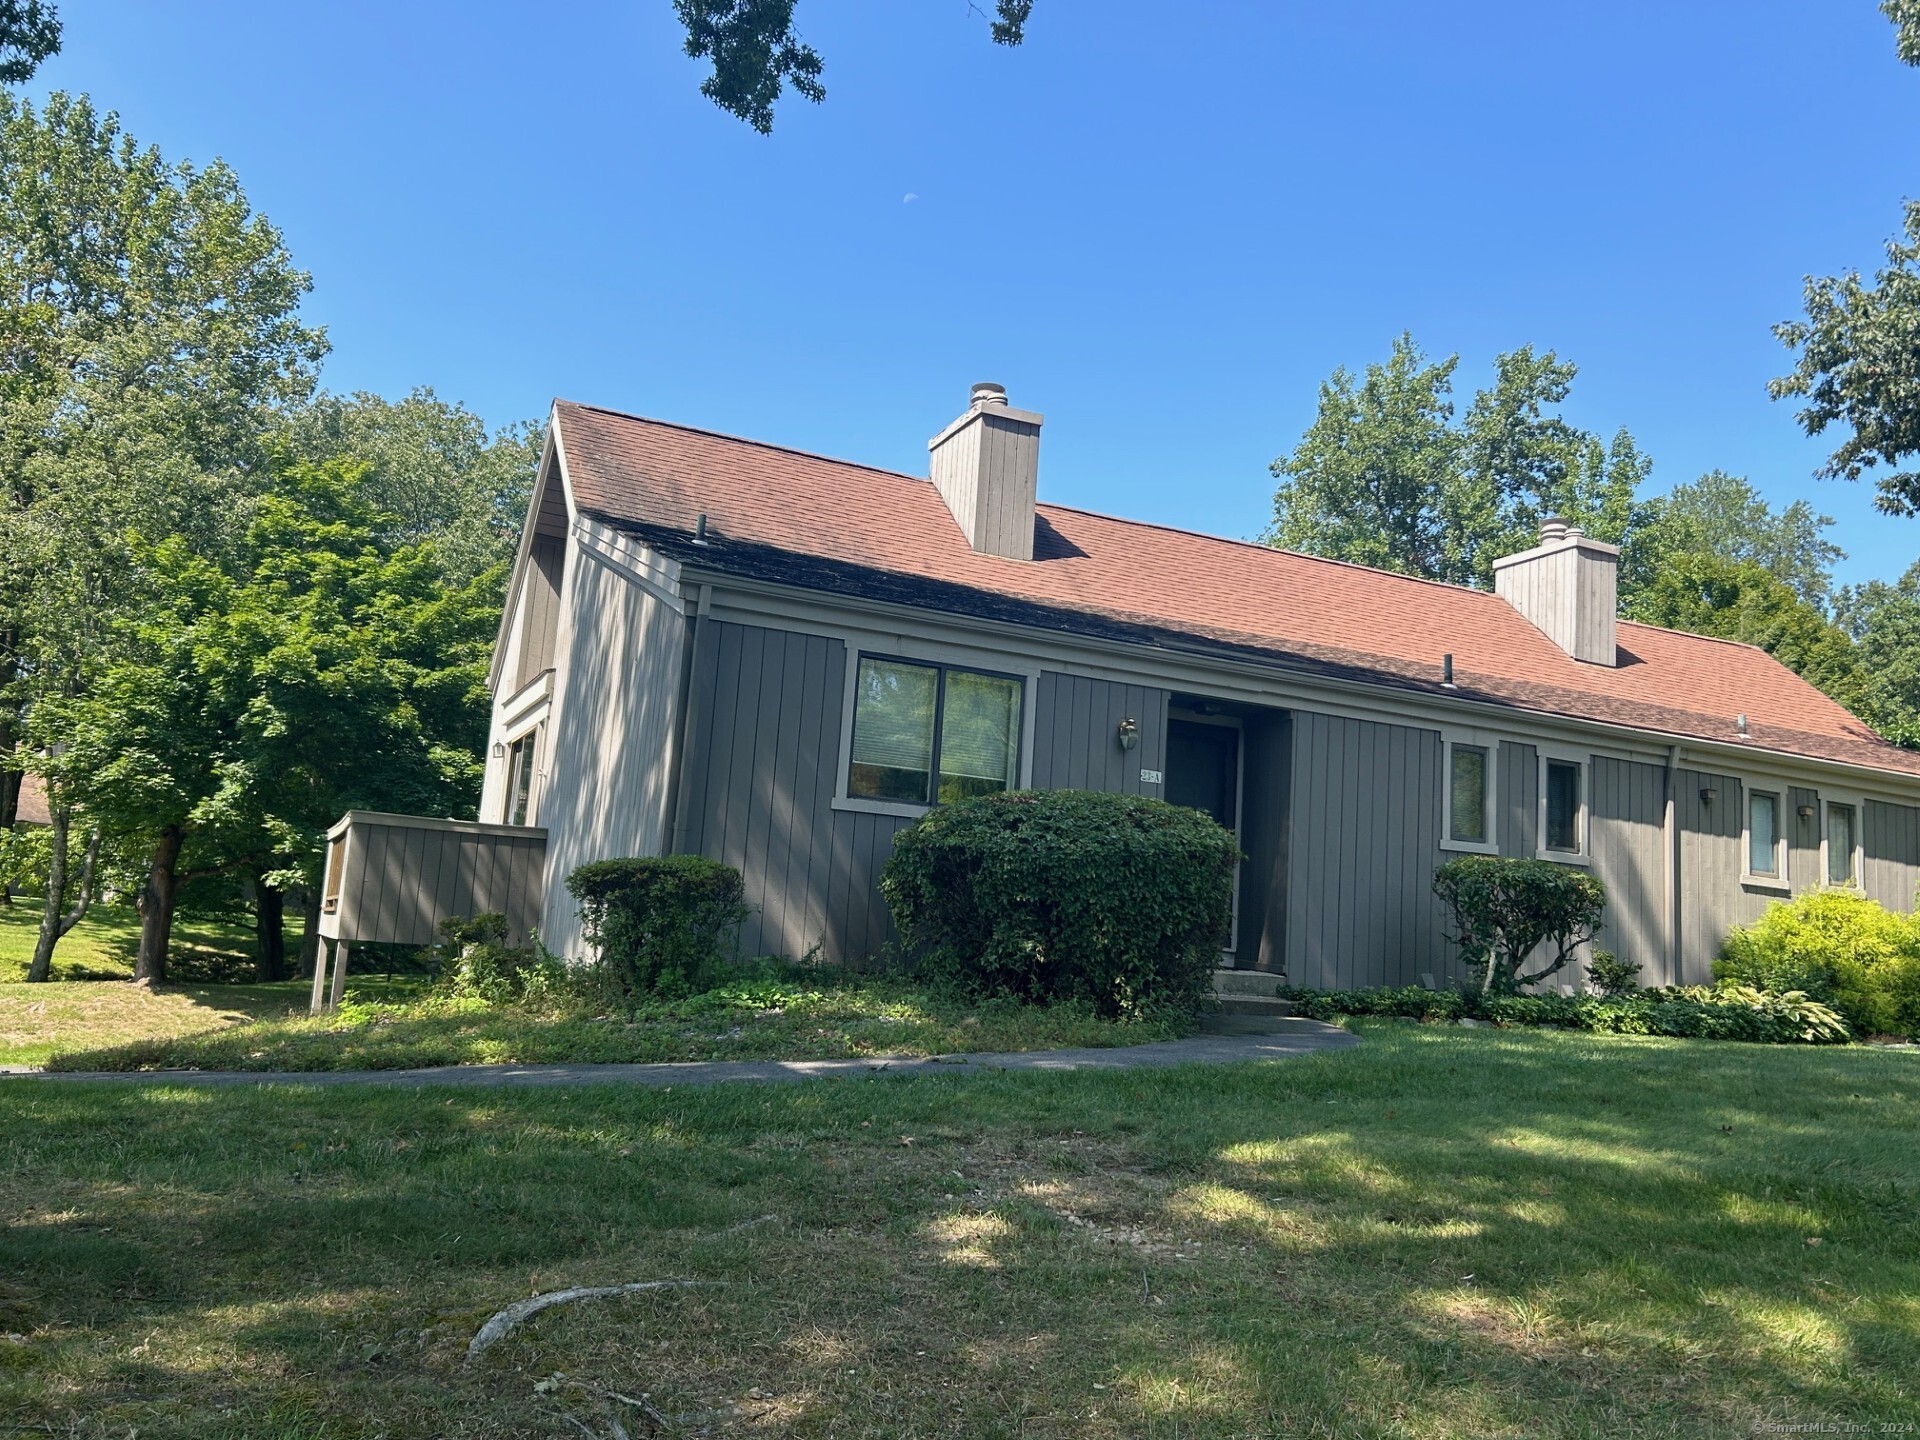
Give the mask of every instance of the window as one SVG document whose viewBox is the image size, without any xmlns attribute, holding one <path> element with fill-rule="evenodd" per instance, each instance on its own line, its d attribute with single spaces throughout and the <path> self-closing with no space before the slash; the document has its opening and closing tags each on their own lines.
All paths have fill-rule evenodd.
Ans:
<svg viewBox="0 0 1920 1440">
<path fill-rule="evenodd" d="M 1825 821 L 1823 839 L 1826 879 L 1829 885 L 1853 887 L 1860 883 L 1858 807 L 1851 803 L 1827 801 L 1825 805 Z"/>
<path fill-rule="evenodd" d="M 1022 685 L 1019 678 L 955 668 L 862 656 L 856 675 L 851 753 L 847 782 L 848 797 L 916 805 L 943 803 L 1013 788 L 1018 783 Z"/>
<path fill-rule="evenodd" d="M 504 809 L 504 823 L 517 826 L 527 824 L 529 811 L 536 731 L 530 731 L 510 745 L 507 764 L 507 780 Z"/>
<path fill-rule="evenodd" d="M 1498 738 L 1481 732 L 1464 730 L 1444 732 L 1441 848 L 1448 850 L 1491 854 L 1498 852 L 1497 819 Z"/>
<path fill-rule="evenodd" d="M 1489 757 L 1487 747 L 1457 744 L 1451 747 L 1449 813 L 1449 838 L 1456 842 L 1483 845 L 1490 842 L 1489 807 Z"/>
<path fill-rule="evenodd" d="M 1750 788 L 1747 793 L 1746 866 L 1748 878 L 1762 881 L 1781 882 L 1785 881 L 1785 837 L 1781 823 L 1782 798 L 1778 792 Z"/>
<path fill-rule="evenodd" d="M 1540 761 L 1539 853 L 1542 857 L 1565 860 L 1583 860 L 1587 850 L 1587 797 L 1585 792 L 1586 760 L 1570 755 L 1555 755 L 1543 752 Z"/>
</svg>

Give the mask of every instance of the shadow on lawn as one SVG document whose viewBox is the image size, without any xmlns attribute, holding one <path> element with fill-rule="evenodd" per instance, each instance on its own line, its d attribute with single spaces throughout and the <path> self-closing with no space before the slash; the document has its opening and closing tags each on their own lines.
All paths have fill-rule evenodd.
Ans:
<svg viewBox="0 0 1920 1440">
<path fill-rule="evenodd" d="M 700 1413 L 738 1402 L 773 1434 L 812 1426 L 960 1434 L 1247 1433 L 1716 1433 L 1760 1419 L 1889 1421 L 1911 1414 L 1920 1359 L 1919 1067 L 1898 1056 L 1551 1036 L 1484 1036 L 1369 1027 L 1370 1043 L 1349 1054 L 1259 1067 L 663 1092 L 34 1091 L 13 1127 L 7 1190 L 5 1327 L 32 1336 L 0 1369 L 43 1424 L 82 1414 L 156 1434 L 262 1434 L 262 1426 L 382 1424 L 404 1435 L 491 1424 L 502 1433 L 565 1433 L 538 1416 L 590 1397 L 529 1399 L 530 1377 L 558 1371 Z M 677 1275 L 735 1281 L 712 1290 L 547 1314 L 471 1371 L 458 1360 L 483 1316 L 531 1290 Z"/>
</svg>

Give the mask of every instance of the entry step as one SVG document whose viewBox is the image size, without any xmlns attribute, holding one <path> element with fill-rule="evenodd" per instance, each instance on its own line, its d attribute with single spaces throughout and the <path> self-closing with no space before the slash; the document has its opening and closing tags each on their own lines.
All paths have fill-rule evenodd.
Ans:
<svg viewBox="0 0 1920 1440">
<path fill-rule="evenodd" d="M 1294 1002 L 1279 997 L 1276 993 L 1284 982 L 1284 977 L 1266 972 L 1215 969 L 1213 979 L 1214 996 L 1217 1012 L 1222 1014 L 1276 1018 L 1291 1016 L 1298 1012 Z"/>
</svg>

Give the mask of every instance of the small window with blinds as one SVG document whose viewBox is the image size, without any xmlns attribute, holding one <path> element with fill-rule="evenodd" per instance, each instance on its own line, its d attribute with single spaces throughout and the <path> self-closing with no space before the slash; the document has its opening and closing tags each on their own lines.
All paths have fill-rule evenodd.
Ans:
<svg viewBox="0 0 1920 1440">
<path fill-rule="evenodd" d="M 846 793 L 851 798 L 929 806 L 1013 788 L 1018 784 L 1022 691 L 1020 678 L 941 665 L 862 656 L 856 677 L 852 741 Z"/>
</svg>

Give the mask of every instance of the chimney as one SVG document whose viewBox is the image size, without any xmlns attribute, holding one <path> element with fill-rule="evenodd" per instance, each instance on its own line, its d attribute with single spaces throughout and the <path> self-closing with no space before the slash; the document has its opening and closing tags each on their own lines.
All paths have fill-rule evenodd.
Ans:
<svg viewBox="0 0 1920 1440">
<path fill-rule="evenodd" d="M 974 551 L 1019 560 L 1033 559 L 1038 445 L 1043 416 L 1009 407 L 1004 387 L 989 382 L 973 385 L 968 410 L 929 442 L 931 478 Z"/>
<path fill-rule="evenodd" d="M 1538 547 L 1494 561 L 1495 592 L 1577 661 L 1616 666 L 1616 601 L 1619 548 L 1590 538 L 1558 516 L 1542 520 Z"/>
</svg>

